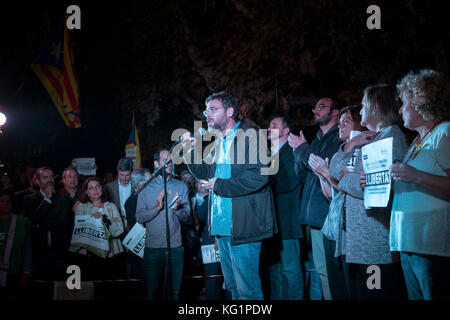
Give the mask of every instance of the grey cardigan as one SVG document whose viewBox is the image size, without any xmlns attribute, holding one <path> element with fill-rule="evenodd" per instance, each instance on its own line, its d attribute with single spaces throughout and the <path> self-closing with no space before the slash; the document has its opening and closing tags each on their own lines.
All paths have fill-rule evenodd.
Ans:
<svg viewBox="0 0 450 320">
<path fill-rule="evenodd" d="M 360 172 L 363 171 L 361 152 L 356 159 L 354 172 L 346 174 L 340 181 L 338 186 L 340 190 L 347 193 L 345 215 L 346 213 L 346 244 L 345 248 L 346 262 L 351 263 L 372 265 L 373 264 L 387 264 L 399 261 L 398 254 L 390 251 L 389 240 L 389 230 L 392 201 L 392 195 L 387 207 L 373 209 L 366 211 L 363 200 L 364 192 L 360 185 Z M 373 141 L 381 140 L 389 137 L 393 137 L 393 159 L 402 159 L 407 149 L 405 135 L 397 125 L 391 125 L 383 130 Z M 343 152 L 341 147 L 336 154 L 334 160 L 338 162 L 340 158 L 347 157 L 348 159 L 348 154 Z"/>
<path fill-rule="evenodd" d="M 166 225 L 166 217 L 164 207 L 161 211 L 156 210 L 158 194 L 162 191 L 164 186 L 162 178 L 159 176 L 149 183 L 145 189 L 138 195 L 136 212 L 135 217 L 138 223 L 145 224 L 146 230 L 146 247 L 151 248 L 167 248 Z M 170 235 L 170 247 L 174 248 L 182 246 L 181 223 L 186 222 L 191 213 L 187 185 L 169 175 L 167 183 L 167 189 L 168 195 L 167 202 L 169 205 L 174 198 L 177 192 L 182 205 L 178 210 L 168 209 L 168 215 Z"/>
</svg>

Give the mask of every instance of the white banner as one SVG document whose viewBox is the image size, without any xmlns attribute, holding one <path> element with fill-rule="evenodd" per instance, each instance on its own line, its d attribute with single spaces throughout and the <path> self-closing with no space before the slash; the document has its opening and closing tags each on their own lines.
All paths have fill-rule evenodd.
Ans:
<svg viewBox="0 0 450 320">
<path fill-rule="evenodd" d="M 220 255 L 218 250 L 216 251 L 213 244 L 210 245 L 202 245 L 201 248 L 202 254 L 203 264 L 208 264 L 218 262 L 220 262 Z"/>
<path fill-rule="evenodd" d="M 141 224 L 137 223 L 133 226 L 133 227 L 128 233 L 127 235 L 122 242 L 123 245 L 132 252 L 142 258 L 143 258 L 144 253 L 145 243 L 146 229 Z"/>
<path fill-rule="evenodd" d="M 72 160 L 71 165 L 76 168 L 76 169 L 80 175 L 85 175 L 87 176 L 96 175 L 95 160 L 95 158 L 77 158 Z"/>
<path fill-rule="evenodd" d="M 126 148 L 125 156 L 128 158 L 132 158 L 135 159 L 136 157 L 137 146 L 135 146 L 131 148 Z"/>
<path fill-rule="evenodd" d="M 392 137 L 377 141 L 362 147 L 362 157 L 363 167 L 366 177 L 366 186 L 364 192 L 364 204 L 367 210 L 373 207 L 386 207 L 389 201 L 391 188 L 391 177 L 390 168 L 392 164 L 393 154 L 392 155 L 393 143 L 393 138 Z"/>
<path fill-rule="evenodd" d="M 109 252 L 110 249 L 108 237 L 107 233 L 101 219 L 97 219 L 92 217 L 88 215 L 80 215 L 75 217 L 75 223 L 71 243 L 71 247 L 81 247 L 97 251 L 101 251 L 102 253 Z"/>
</svg>

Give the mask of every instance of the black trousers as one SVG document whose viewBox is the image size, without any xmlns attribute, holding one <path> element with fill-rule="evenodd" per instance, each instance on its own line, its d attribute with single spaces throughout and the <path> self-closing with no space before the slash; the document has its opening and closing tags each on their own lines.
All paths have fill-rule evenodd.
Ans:
<svg viewBox="0 0 450 320">
<path fill-rule="evenodd" d="M 89 252 L 85 255 L 77 254 L 76 260 L 76 264 L 81 267 L 81 277 L 83 281 L 106 280 L 127 279 L 126 258 L 127 258 L 126 253 L 121 253 L 117 255 L 110 258 L 103 258 L 99 257 L 92 253 Z"/>
<path fill-rule="evenodd" d="M 334 300 L 350 300 L 349 286 L 346 280 L 345 274 L 344 272 L 345 256 L 334 257 L 335 247 L 336 249 L 336 243 L 334 240 L 330 240 L 325 237 L 323 238 L 324 244 L 325 256 L 329 285 L 333 301 Z"/>
<path fill-rule="evenodd" d="M 373 272 L 368 272 L 368 267 L 371 265 L 348 263 L 343 264 L 346 283 L 347 281 L 349 287 L 350 299 L 355 300 L 406 300 L 407 296 L 405 283 L 400 263 L 384 264 L 378 264 L 380 279 L 380 289 L 369 289 L 368 282 L 369 278 L 373 275 Z"/>
</svg>

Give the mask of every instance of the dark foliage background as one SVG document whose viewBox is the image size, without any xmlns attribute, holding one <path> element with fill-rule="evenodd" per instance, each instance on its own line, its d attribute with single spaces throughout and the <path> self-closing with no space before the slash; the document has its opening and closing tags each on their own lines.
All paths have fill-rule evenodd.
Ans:
<svg viewBox="0 0 450 320">
<path fill-rule="evenodd" d="M 113 171 L 118 159 L 122 157 L 130 129 L 132 113 L 136 115 L 144 165 L 151 168 L 153 151 L 159 146 L 169 146 L 172 131 L 177 128 L 193 129 L 193 120 L 201 120 L 205 97 L 215 91 L 226 90 L 238 97 L 241 104 L 241 118 L 249 118 L 264 128 L 271 113 L 280 112 L 291 116 L 298 129 L 303 128 L 310 137 L 316 129 L 312 125 L 311 106 L 319 96 L 332 95 L 349 104 L 360 103 L 362 88 L 381 81 L 394 83 L 409 70 L 429 67 L 448 73 L 449 39 L 446 12 L 442 1 L 397 0 L 385 1 L 338 0 L 273 1 L 265 0 L 167 0 L 131 1 L 124 2 L 78 1 L 51 3 L 22 3 L 18 1 L 0 12 L 1 43 L 0 58 L 0 110 L 8 114 L 9 123 L 0 137 L 2 160 L 14 168 L 28 161 L 35 165 L 49 164 L 60 170 L 76 157 L 96 157 L 100 172 Z M 68 129 L 64 124 L 44 89 L 30 67 L 42 44 L 70 4 L 79 4 L 82 14 L 82 29 L 71 34 L 81 93 L 82 129 Z M 366 28 L 367 7 L 373 3 L 381 7 L 382 30 L 370 30 Z"/>
</svg>

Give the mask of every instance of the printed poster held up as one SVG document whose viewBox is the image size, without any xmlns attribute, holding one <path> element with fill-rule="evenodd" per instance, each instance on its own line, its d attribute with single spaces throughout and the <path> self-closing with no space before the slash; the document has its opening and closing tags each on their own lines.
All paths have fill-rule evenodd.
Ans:
<svg viewBox="0 0 450 320">
<path fill-rule="evenodd" d="M 391 175 L 390 170 L 393 160 L 393 137 L 374 142 L 362 147 L 362 157 L 363 169 L 366 175 L 366 186 L 364 190 L 364 205 L 366 209 L 370 209 L 372 207 L 386 207 L 389 201 L 391 189 Z"/>
<path fill-rule="evenodd" d="M 75 216 L 75 222 L 70 249 L 71 252 L 77 252 L 80 248 L 84 248 L 103 258 L 107 257 L 107 255 L 110 249 L 109 242 L 109 232 L 103 224 L 102 219 L 97 219 L 87 215 Z"/>
<path fill-rule="evenodd" d="M 90 176 L 92 175 L 96 175 L 96 173 L 95 158 L 77 158 L 72 160 L 71 165 L 77 170 L 80 175 Z"/>
<path fill-rule="evenodd" d="M 132 252 L 142 258 L 144 254 L 145 242 L 146 230 L 142 224 L 136 223 L 127 235 L 122 242 L 123 245 Z"/>
</svg>

